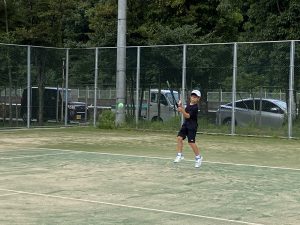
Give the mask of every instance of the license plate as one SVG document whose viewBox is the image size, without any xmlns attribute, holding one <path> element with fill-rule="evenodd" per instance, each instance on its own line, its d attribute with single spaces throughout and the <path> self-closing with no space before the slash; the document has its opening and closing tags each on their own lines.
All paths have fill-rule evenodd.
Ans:
<svg viewBox="0 0 300 225">
<path fill-rule="evenodd" d="M 76 119 L 79 120 L 81 119 L 81 115 L 76 115 Z"/>
</svg>

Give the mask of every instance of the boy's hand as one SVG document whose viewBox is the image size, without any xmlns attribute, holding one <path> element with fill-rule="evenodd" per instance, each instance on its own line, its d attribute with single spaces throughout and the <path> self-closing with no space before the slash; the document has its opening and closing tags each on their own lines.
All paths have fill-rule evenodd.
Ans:
<svg viewBox="0 0 300 225">
<path fill-rule="evenodd" d="M 178 107 L 182 107 L 182 103 L 180 99 L 178 102 Z"/>
<path fill-rule="evenodd" d="M 178 112 L 183 112 L 184 110 L 185 109 L 181 106 L 180 105 L 177 109 Z"/>
</svg>

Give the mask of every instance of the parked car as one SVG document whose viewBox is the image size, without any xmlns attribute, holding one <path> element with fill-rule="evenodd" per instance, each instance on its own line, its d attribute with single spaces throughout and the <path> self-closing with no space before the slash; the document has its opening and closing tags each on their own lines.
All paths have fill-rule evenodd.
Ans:
<svg viewBox="0 0 300 225">
<path fill-rule="evenodd" d="M 155 121 L 162 121 L 160 122 L 166 121 L 175 116 L 179 114 L 177 112 L 174 108 L 174 101 L 170 90 L 166 90 L 162 89 L 160 92 L 160 96 L 159 94 L 159 90 L 157 89 L 151 89 L 150 92 L 150 99 L 149 99 L 147 111 L 145 111 L 145 113 L 144 118 L 148 120 Z M 173 94 L 176 102 L 180 101 L 179 100 L 179 94 L 177 91 L 173 91 Z M 158 102 L 160 102 L 160 114 L 158 111 Z"/>
<path fill-rule="evenodd" d="M 275 99 L 266 99 L 254 98 L 245 99 L 239 100 L 235 102 L 235 125 L 244 125 L 253 124 L 263 126 L 275 127 L 279 127 L 283 125 L 286 121 L 287 117 L 287 104 L 283 101 Z M 228 103 L 220 106 L 216 113 L 216 123 L 219 124 L 227 124 L 227 125 L 231 124 L 232 118 L 232 103 Z"/>
<path fill-rule="evenodd" d="M 160 91 L 160 95 L 158 89 L 150 89 L 149 98 L 148 100 L 143 102 L 142 106 L 138 106 L 141 107 L 141 116 L 144 120 L 148 120 L 153 122 L 156 121 L 164 122 L 174 117 L 175 116 L 179 115 L 174 105 L 174 101 L 170 90 L 162 89 Z M 128 110 L 133 110 L 135 109 L 134 105 L 129 104 L 125 106 L 126 112 L 128 112 Z M 174 98 L 177 103 L 179 100 L 179 95 L 178 91 L 173 91 Z M 112 104 L 111 110 L 116 113 L 116 106 Z"/>
<path fill-rule="evenodd" d="M 61 117 L 62 107 L 65 108 L 65 103 L 63 97 L 68 92 L 68 121 L 80 121 L 85 120 L 87 112 L 87 106 L 85 102 L 72 101 L 70 94 L 71 90 L 65 91 L 65 89 L 53 87 L 45 87 L 43 94 L 43 120 L 46 121 L 51 120 L 55 120 L 59 121 L 63 118 Z M 39 98 L 38 87 L 31 87 L 31 119 L 38 119 Z M 27 121 L 27 88 L 23 90 L 21 101 L 21 106 L 20 115 L 23 121 Z"/>
</svg>

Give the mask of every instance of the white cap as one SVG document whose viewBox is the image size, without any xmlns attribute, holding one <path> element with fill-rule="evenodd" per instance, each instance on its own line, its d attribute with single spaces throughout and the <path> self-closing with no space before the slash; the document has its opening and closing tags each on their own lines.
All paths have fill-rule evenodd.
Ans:
<svg viewBox="0 0 300 225">
<path fill-rule="evenodd" d="M 201 92 L 198 90 L 194 90 L 190 93 L 193 94 L 197 95 L 195 96 L 201 97 Z"/>
</svg>

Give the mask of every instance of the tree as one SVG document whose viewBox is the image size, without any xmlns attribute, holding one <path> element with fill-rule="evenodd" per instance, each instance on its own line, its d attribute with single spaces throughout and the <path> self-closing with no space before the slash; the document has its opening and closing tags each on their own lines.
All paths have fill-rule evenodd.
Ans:
<svg viewBox="0 0 300 225">
<path fill-rule="evenodd" d="M 89 21 L 89 28 L 93 31 L 89 35 L 90 40 L 90 44 L 98 46 L 115 46 L 117 38 L 117 6 L 116 1 L 109 0 L 107 1 L 100 1 L 100 3 L 96 4 L 95 7 L 88 10 L 87 14 Z"/>
<path fill-rule="evenodd" d="M 249 0 L 247 1 L 248 7 L 247 13 L 248 19 L 244 24 L 244 29 L 245 31 L 240 34 L 243 40 L 256 40 L 254 41 L 265 40 L 263 41 L 270 40 L 272 41 L 277 40 L 289 40 L 298 39 L 300 34 L 300 28 L 298 25 L 300 21 L 300 2 L 296 0 L 265 0 L 259 1 Z"/>
</svg>

